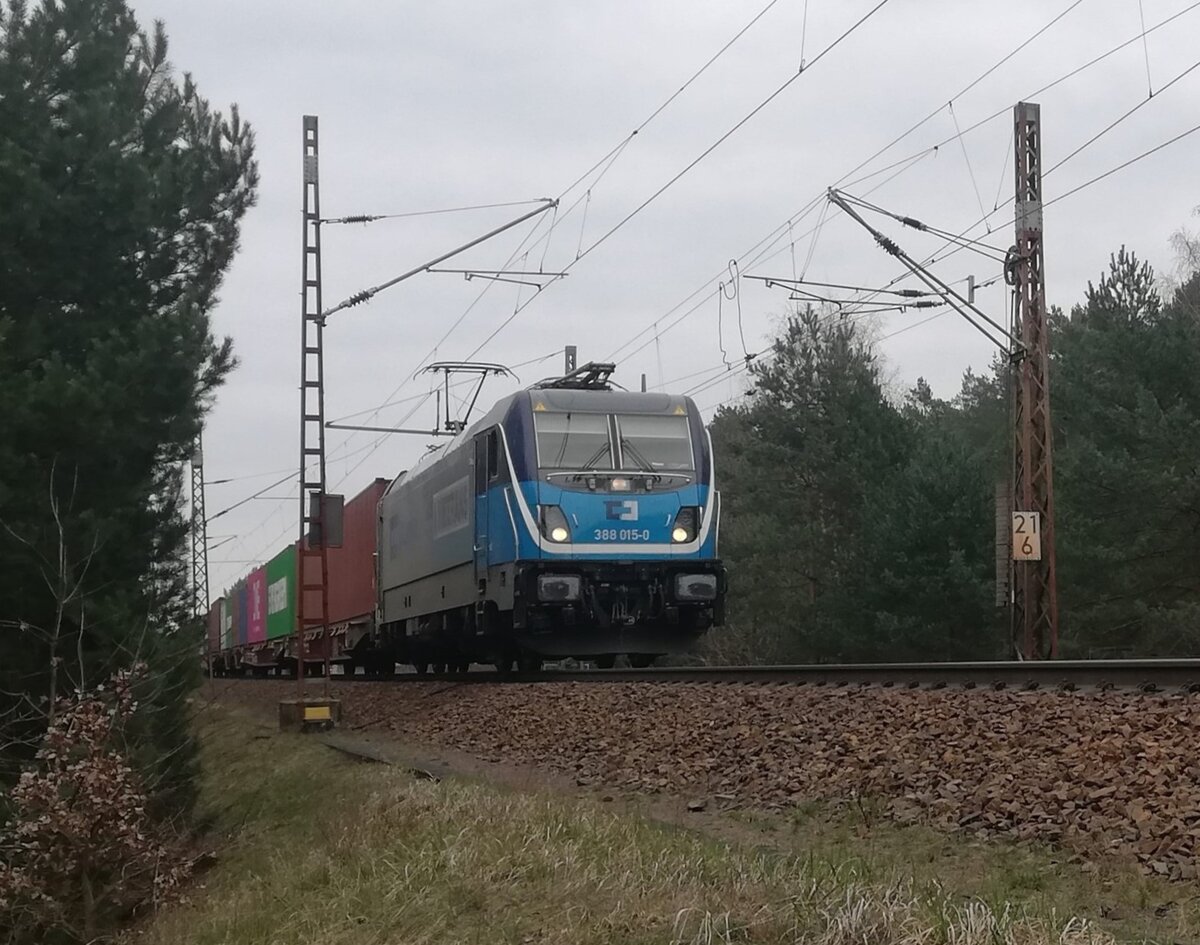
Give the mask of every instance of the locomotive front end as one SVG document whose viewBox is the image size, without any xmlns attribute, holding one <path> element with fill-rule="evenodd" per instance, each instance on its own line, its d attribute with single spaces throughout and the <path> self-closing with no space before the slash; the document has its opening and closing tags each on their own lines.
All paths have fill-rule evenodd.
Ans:
<svg viewBox="0 0 1200 945">
<path fill-rule="evenodd" d="M 717 553 L 719 497 L 714 487 L 711 447 L 693 402 L 663 394 L 550 389 L 530 391 L 527 423 L 521 423 L 523 464 L 534 474 L 521 490 L 529 508 L 536 554 L 525 557 L 514 586 L 513 628 L 522 645 L 548 656 L 598 657 L 602 663 L 616 653 L 627 653 L 635 664 L 659 654 L 682 650 L 723 618 L 725 578 Z"/>
<path fill-rule="evenodd" d="M 512 394 L 392 483 L 379 503 L 377 580 L 381 645 L 399 661 L 421 668 L 491 662 L 500 667 L 537 667 L 545 660 L 572 656 L 610 666 L 619 654 L 642 666 L 660 654 L 682 651 L 723 619 L 725 575 L 717 554 L 719 510 L 710 442 L 694 404 L 688 398 L 613 390 L 607 379 L 613 365 L 588 364 L 569 375 Z"/>
</svg>

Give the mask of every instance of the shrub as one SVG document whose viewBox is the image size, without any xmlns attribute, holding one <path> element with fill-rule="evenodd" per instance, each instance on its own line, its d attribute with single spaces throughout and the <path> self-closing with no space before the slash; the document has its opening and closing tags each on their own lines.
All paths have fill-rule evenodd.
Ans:
<svg viewBox="0 0 1200 945">
<path fill-rule="evenodd" d="M 147 793 L 126 757 L 123 733 L 137 708 L 132 685 L 145 666 L 114 674 L 108 685 L 61 700 L 55 707 L 33 767 L 22 774 L 8 799 L 12 817 L 0 833 L 0 932 L 14 942 L 35 939 L 92 942 L 103 929 L 143 908 L 153 908 L 178 887 L 189 871 L 182 844 L 169 826 L 147 818 Z"/>
</svg>

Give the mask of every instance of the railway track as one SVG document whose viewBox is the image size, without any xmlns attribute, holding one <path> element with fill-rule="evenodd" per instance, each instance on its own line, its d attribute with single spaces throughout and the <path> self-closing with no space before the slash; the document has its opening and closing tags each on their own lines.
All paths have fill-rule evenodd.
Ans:
<svg viewBox="0 0 1200 945">
<path fill-rule="evenodd" d="M 1141 659 L 1135 660 L 996 661 L 978 662 L 835 664 L 713 667 L 656 667 L 645 669 L 576 670 L 551 669 L 536 673 L 502 674 L 491 669 L 452 674 L 333 675 L 331 682 L 427 683 L 432 681 L 485 684 L 606 683 L 732 683 L 793 686 L 990 689 L 995 690 L 1137 690 L 1145 692 L 1200 691 L 1200 659 Z M 267 676 L 246 675 L 230 679 L 270 679 L 295 682 L 291 675 Z"/>
<path fill-rule="evenodd" d="M 783 810 L 817 799 L 875 798 L 883 815 L 953 830 L 1043 842 L 1103 863 L 1113 854 L 1134 860 L 1149 874 L 1191 882 L 1200 876 L 1200 831 L 1195 829 L 1200 783 L 1195 749 L 1200 726 L 1200 679 L 1200 660 L 1108 660 L 1098 661 L 928 663 L 729 667 L 655 667 L 641 670 L 549 671 L 534 675 L 501 677 L 492 671 L 436 676 L 406 674 L 373 686 L 333 685 L 348 729 L 439 752 L 443 747 L 489 763 L 544 768 L 587 788 L 688 797 L 720 797 L 722 806 Z M 296 693 L 296 680 L 280 676 L 275 684 L 214 683 L 209 696 L 267 715 Z M 316 695 L 325 680 L 312 678 L 310 691 Z"/>
</svg>

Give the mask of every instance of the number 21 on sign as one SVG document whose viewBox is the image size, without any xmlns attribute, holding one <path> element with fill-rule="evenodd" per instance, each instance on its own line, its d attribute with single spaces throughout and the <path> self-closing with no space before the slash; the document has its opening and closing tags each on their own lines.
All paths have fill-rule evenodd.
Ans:
<svg viewBox="0 0 1200 945">
<path fill-rule="evenodd" d="M 1012 538 L 1013 560 L 1020 561 L 1036 561 L 1041 560 L 1041 542 L 1040 513 L 1029 511 L 1017 511 L 1012 513 Z"/>
</svg>

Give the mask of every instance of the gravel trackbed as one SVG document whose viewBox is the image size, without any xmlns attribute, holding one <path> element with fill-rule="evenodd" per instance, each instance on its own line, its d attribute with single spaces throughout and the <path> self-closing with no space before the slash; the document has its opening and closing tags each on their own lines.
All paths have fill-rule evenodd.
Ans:
<svg viewBox="0 0 1200 945">
<path fill-rule="evenodd" d="M 813 799 L 871 798 L 898 820 L 918 820 L 946 828 L 1050 842 L 1086 856 L 1134 856 L 1147 871 L 1176 879 L 1196 879 L 1200 823 L 1200 696 L 1129 693 L 844 689 L 736 684 L 431 684 L 334 683 L 332 692 L 343 700 L 344 728 L 386 732 L 406 742 L 465 750 L 485 760 L 538 766 L 591 785 L 699 797 L 720 795 L 725 803 L 749 807 L 783 807 Z M 214 680 L 208 692 L 219 701 L 256 704 L 266 711 L 296 691 L 287 682 Z"/>
</svg>

